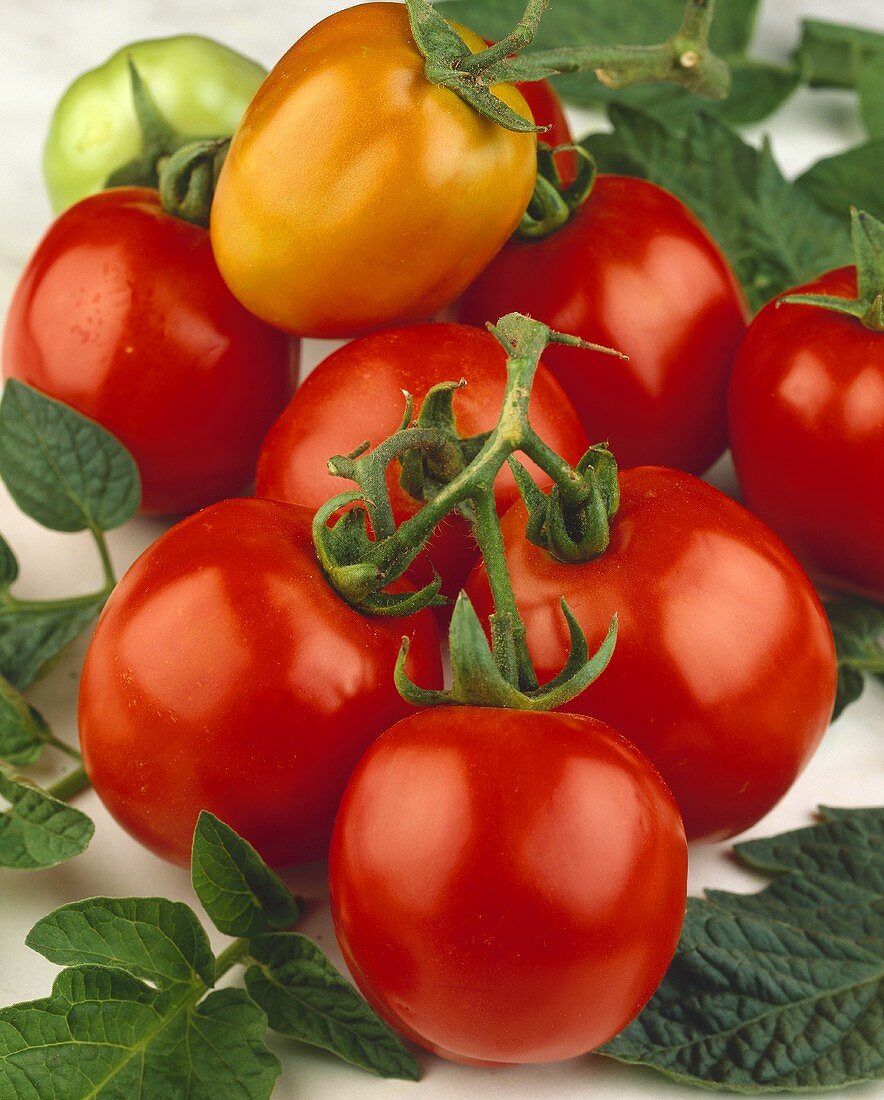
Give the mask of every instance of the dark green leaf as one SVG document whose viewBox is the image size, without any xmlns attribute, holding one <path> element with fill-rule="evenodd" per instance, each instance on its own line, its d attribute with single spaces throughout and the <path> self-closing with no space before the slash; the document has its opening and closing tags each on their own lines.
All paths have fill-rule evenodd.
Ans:
<svg viewBox="0 0 884 1100">
<path fill-rule="evenodd" d="M 39 758 L 49 735 L 46 723 L 35 709 L 29 706 L 20 693 L 4 678 L 0 677 L 0 759 L 9 764 L 23 766 L 34 762 Z"/>
<path fill-rule="evenodd" d="M 138 470 L 129 452 L 101 426 L 68 407 L 13 379 L 7 380 L 0 405 L 0 475 L 20 509 L 45 526 L 58 531 L 107 530 L 120 525 L 134 513 L 141 497 Z"/>
<path fill-rule="evenodd" d="M 794 182 L 821 207 L 846 221 L 851 205 L 867 211 L 880 220 L 884 218 L 884 167 L 884 136 L 816 163 Z"/>
<path fill-rule="evenodd" d="M 241 990 L 227 989 L 212 993 L 195 1006 L 196 994 L 187 985 L 164 991 L 153 989 L 124 972 L 104 967 L 81 966 L 60 973 L 48 998 L 0 1009 L 0 1100 L 81 1100 L 85 1097 L 107 1100 L 170 1100 L 174 1097 L 200 1100 L 263 1100 L 270 1097 L 281 1066 L 264 1044 L 266 1024 L 263 1014 Z"/>
<path fill-rule="evenodd" d="M 6 541 L 0 535 L 0 591 L 8 589 L 18 576 L 19 569 L 17 560 L 13 552 Z"/>
<path fill-rule="evenodd" d="M 871 138 L 884 138 L 884 58 L 866 63 L 862 66 L 858 75 L 857 86 L 862 121 Z"/>
<path fill-rule="evenodd" d="M 838 687 L 833 718 L 837 718 L 846 706 L 858 699 L 863 692 L 865 672 L 884 678 L 884 607 L 855 597 L 846 597 L 824 604 L 832 628 L 838 659 Z"/>
<path fill-rule="evenodd" d="M 745 289 L 751 305 L 757 308 L 774 295 L 852 259 L 848 225 L 821 210 L 808 196 L 784 179 L 767 148 L 759 151 L 748 145 L 722 121 L 703 111 L 693 116 L 684 135 L 674 133 L 652 117 L 619 105 L 610 106 L 614 134 L 588 136 L 584 141 L 602 171 L 615 170 L 646 178 L 673 192 L 693 210 L 726 254 Z"/>
<path fill-rule="evenodd" d="M 0 674 L 22 691 L 48 672 L 63 651 L 98 615 L 106 598 L 102 593 L 92 596 L 66 601 L 27 602 L 0 598 Z"/>
<path fill-rule="evenodd" d="M 709 890 L 707 900 L 689 899 L 685 925 L 674 961 L 656 994 L 634 1022 L 599 1052 L 620 1060 L 649 1065 L 682 1082 L 743 1092 L 829 1090 L 884 1075 L 884 809 L 822 809 L 823 824 L 735 846 L 738 857 L 750 866 L 782 877 L 753 896 Z"/>
<path fill-rule="evenodd" d="M 201 982 L 208 986 L 214 985 L 214 959 L 204 930 L 191 909 L 184 904 L 161 898 L 116 898 L 96 897 L 60 907 L 42 919 L 33 927 L 26 940 L 28 946 L 59 965 L 98 964 L 122 969 L 135 976 L 152 982 L 162 989 L 181 983 Z"/>
<path fill-rule="evenodd" d="M 420 1068 L 395 1034 L 344 979 L 312 941 L 296 933 L 272 933 L 254 938 L 250 944 L 251 964 L 245 973 L 246 987 L 253 1000 L 266 1012 L 271 1029 L 302 1042 L 325 1049 L 346 1061 L 382 1076 L 418 1080 Z"/>
<path fill-rule="evenodd" d="M 199 817 L 194 837 L 191 872 L 194 889 L 209 916 L 220 931 L 232 936 L 249 937 L 275 929 L 289 928 L 299 919 L 299 908 L 297 902 L 280 878 L 264 864 L 255 849 L 215 816 L 203 810 Z"/>
<path fill-rule="evenodd" d="M 805 19 L 802 24 L 802 35 L 796 55 L 796 60 L 800 68 L 803 81 L 814 86 L 828 86 L 848 88 L 856 87 L 860 73 L 865 66 L 884 58 L 884 35 L 868 29 Z"/>
<path fill-rule="evenodd" d="M 18 869 L 33 869 L 53 866 L 81 853 L 87 847 L 94 831 L 94 824 L 85 814 L 56 799 L 27 781 L 15 776 L 0 764 L 0 799 L 8 803 L 10 807 L 0 814 L 0 866 Z"/>
</svg>

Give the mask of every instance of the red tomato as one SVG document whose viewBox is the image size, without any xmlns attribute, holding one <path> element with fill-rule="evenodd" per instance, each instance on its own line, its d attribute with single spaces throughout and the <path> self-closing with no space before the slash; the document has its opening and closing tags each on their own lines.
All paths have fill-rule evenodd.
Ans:
<svg viewBox="0 0 884 1100">
<path fill-rule="evenodd" d="M 537 136 L 539 140 L 553 147 L 572 143 L 573 140 L 563 106 L 552 84 L 546 80 L 527 83 L 520 83 L 516 85 L 529 107 L 536 124 L 551 127 L 547 131 Z M 567 185 L 572 182 L 576 173 L 576 158 L 573 153 L 568 152 L 559 155 L 556 160 L 563 184 Z"/>
<path fill-rule="evenodd" d="M 748 506 L 777 531 L 815 577 L 824 583 L 884 602 L 884 338 L 849 316 L 815 307 L 787 303 L 778 309 L 776 301 L 765 306 L 752 323 L 736 359 L 729 394 L 730 440 L 740 486 Z M 796 292 L 856 298 L 856 269 L 841 268 L 801 288 Z"/>
<path fill-rule="evenodd" d="M 694 216 L 671 194 L 644 180 L 601 175 L 586 202 L 563 228 L 537 241 L 511 240 L 465 293 L 456 309 L 457 318 L 476 324 L 517 309 L 558 329 L 619 350 L 630 356 L 628 362 L 594 352 L 559 346 L 550 347 L 543 358 L 574 404 L 592 442 L 608 440 L 623 466 L 654 462 L 701 473 L 726 449 L 725 396 L 731 361 L 745 329 L 746 308 L 739 287 L 722 254 Z"/>
<path fill-rule="evenodd" d="M 312 547 L 310 512 L 276 502 L 233 499 L 204 510 L 173 527 L 135 562 L 113 593 L 99 621 L 84 665 L 79 700 L 79 723 L 84 762 L 93 785 L 112 815 L 133 835 L 158 854 L 184 865 L 189 862 L 192 834 L 200 809 L 211 810 L 247 839 L 275 866 L 324 858 L 334 814 L 348 776 L 369 743 L 391 723 L 412 711 L 393 686 L 393 669 L 403 632 L 413 637 L 410 659 L 433 681 L 441 678 L 435 620 L 427 613 L 408 619 L 366 619 L 351 609 L 326 585 Z"/>
<path fill-rule="evenodd" d="M 466 707 L 431 708 L 396 725 L 373 744 L 348 783 L 335 825 L 329 863 L 332 909 L 340 947 L 359 988 L 385 1019 L 405 1036 L 444 1057 L 468 1063 L 523 1063 L 571 1058 L 600 1045 L 626 1026 L 656 989 L 674 953 L 685 910 L 686 848 L 682 824 L 670 792 L 644 757 L 610 727 L 586 717 Z"/>
<path fill-rule="evenodd" d="M 834 701 L 836 671 L 834 645 L 826 616 L 806 575 L 781 541 L 750 513 L 706 483 L 677 471 L 660 468 L 638 468 L 620 473 L 622 503 L 612 525 L 610 546 L 597 560 L 581 565 L 561 564 L 525 539 L 525 507 L 517 504 L 502 520 L 515 593 L 541 683 L 560 671 L 567 651 L 567 627 L 558 602 L 564 596 L 587 635 L 591 652 L 602 640 L 614 613 L 620 618 L 617 645 L 607 670 L 567 709 L 596 716 L 622 730 L 651 759 L 671 788 L 683 813 L 688 838 L 718 839 L 738 833 L 756 822 L 782 797 L 808 761 L 827 727 Z M 483 567 L 479 567 L 466 587 L 480 616 L 490 613 L 490 595 Z"/>
<path fill-rule="evenodd" d="M 262 438 L 290 395 L 297 361 L 297 344 L 250 315 L 229 293 L 215 265 L 207 231 L 163 213 L 156 191 L 125 187 L 88 197 L 60 216 L 46 234 L 20 280 L 7 319 L 3 352 L 3 372 L 71 405 L 107 428 L 130 449 L 139 467 L 143 484 L 142 510 L 148 513 L 184 513 L 239 491 L 249 483 Z"/>
<path fill-rule="evenodd" d="M 368 438 L 375 445 L 397 430 L 404 411 L 403 388 L 415 396 L 415 414 L 429 388 L 440 382 L 465 378 L 468 384 L 453 398 L 459 431 L 466 436 L 492 429 L 500 413 L 506 380 L 506 354 L 491 335 L 463 325 L 416 325 L 366 336 L 339 349 L 310 374 L 268 436 L 260 455 L 257 477 L 257 494 L 317 508 L 335 494 L 352 490 L 354 483 L 328 474 L 326 463 L 332 455 L 348 453 Z M 589 446 L 573 408 L 552 376 L 541 366 L 532 393 L 532 423 L 542 438 L 569 462 L 576 463 Z M 456 595 L 477 557 L 477 548 L 464 520 L 452 515 L 435 534 L 427 555 L 445 581 L 445 593 Z M 398 463 L 393 465 L 387 480 L 397 524 L 415 513 L 421 505 L 400 488 Z M 500 512 L 506 510 L 519 496 L 510 470 L 504 466 L 495 485 Z M 432 574 L 424 557 L 409 574 L 416 583 L 426 583 Z M 542 479 L 544 475 L 526 459 L 527 467 Z"/>
</svg>

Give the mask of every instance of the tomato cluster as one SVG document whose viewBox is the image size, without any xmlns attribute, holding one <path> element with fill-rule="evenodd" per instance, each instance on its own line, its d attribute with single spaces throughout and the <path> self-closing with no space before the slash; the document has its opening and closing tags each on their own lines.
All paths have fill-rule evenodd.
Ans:
<svg viewBox="0 0 884 1100">
<path fill-rule="evenodd" d="M 477 1064 L 564 1059 L 598 1046 L 624 1027 L 653 993 L 673 955 L 685 910 L 686 838 L 721 839 L 752 826 L 785 794 L 818 745 L 832 714 L 837 663 L 821 600 L 792 551 L 821 581 L 882 599 L 884 411 L 879 335 L 811 305 L 768 305 L 751 324 L 735 275 L 705 229 L 674 196 L 646 181 L 602 175 L 568 222 L 537 241 L 512 237 L 532 197 L 537 161 L 534 133 L 504 129 L 427 76 L 402 4 L 372 3 L 343 10 L 299 39 L 248 101 L 216 183 L 208 228 L 169 214 L 155 189 L 125 186 L 80 198 L 103 182 L 74 173 L 63 187 L 58 154 L 48 160 L 60 202 L 81 198 L 55 221 L 22 276 L 7 320 L 2 369 L 102 422 L 130 448 L 142 474 L 144 512 L 189 514 L 139 557 L 110 597 L 88 651 L 79 698 L 79 731 L 88 776 L 115 819 L 158 854 L 184 864 L 200 809 L 218 814 L 277 866 L 321 859 L 330 851 L 331 904 L 341 948 L 364 995 L 402 1034 L 446 1057 Z M 440 584 L 448 598 L 464 587 L 497 646 L 501 629 L 525 647 L 541 684 L 556 683 L 579 625 L 592 651 L 617 617 L 619 636 L 608 669 L 554 713 L 474 704 L 416 711 L 397 691 L 395 676 L 442 688 L 438 622 L 426 607 L 407 619 L 373 613 L 333 589 L 315 546 L 334 539 L 340 572 L 369 585 L 372 572 L 353 547 L 376 551 L 385 537 L 353 493 L 328 523 L 312 518 L 332 497 L 358 487 L 328 469 L 335 454 L 351 463 L 420 415 L 432 386 L 452 382 L 450 448 L 420 493 L 397 459 L 375 487 L 396 530 L 415 521 L 441 485 L 467 475 L 498 425 L 516 350 L 481 327 L 512 311 L 627 355 L 626 359 L 553 340 L 533 378 L 529 417 L 539 445 L 487 481 L 495 560 L 479 561 L 477 514 L 460 500 L 385 586 L 398 597 Z M 602 439 L 625 468 L 607 491 L 608 546 L 590 561 L 557 561 L 531 509 L 565 507 L 555 495 L 593 482 Z M 552 144 L 568 141 L 567 121 L 550 85 L 491 89 L 518 116 L 548 126 Z M 697 478 L 723 453 L 729 438 L 749 511 Z M 300 337 L 356 337 L 321 363 L 294 394 Z M 829 273 L 809 290 L 847 298 L 857 291 L 852 270 Z M 566 150 L 556 161 L 565 186 L 578 176 L 578 158 Z M 499 606 L 501 553 L 516 610 Z M 255 76 L 242 58 L 230 77 L 236 89 Z M 470 30 L 456 28 L 472 55 L 485 46 Z"/>
</svg>

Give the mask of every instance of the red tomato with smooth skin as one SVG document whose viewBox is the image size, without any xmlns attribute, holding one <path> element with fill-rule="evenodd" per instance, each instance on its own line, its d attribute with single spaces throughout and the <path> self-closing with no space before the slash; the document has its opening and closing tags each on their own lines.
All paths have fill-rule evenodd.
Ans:
<svg viewBox="0 0 884 1100">
<path fill-rule="evenodd" d="M 681 819 L 669 790 L 642 754 L 606 724 L 585 717 L 469 707 L 428 709 L 395 725 L 371 746 L 348 784 L 334 827 L 329 866 L 332 909 L 339 945 L 358 986 L 381 1015 L 404 1036 L 446 1058 L 476 1064 L 539 1062 L 569 1058 L 595 1048 L 625 1027 L 654 992 L 673 956 L 685 912 L 686 846 Z"/>
<path fill-rule="evenodd" d="M 122 187 L 86 198 L 58 217 L 42 240 L 17 286 L 7 319 L 3 351 L 3 374 L 27 383 L 98 421 L 124 443 L 138 463 L 143 485 L 142 512 L 158 514 L 184 513 L 243 490 L 250 482 L 261 440 L 289 397 L 297 371 L 297 344 L 248 313 L 226 288 L 217 269 L 206 230 L 165 214 L 155 190 Z"/>
<path fill-rule="evenodd" d="M 393 686 L 393 670 L 403 632 L 412 636 L 410 658 L 419 674 L 439 683 L 441 675 L 436 622 L 428 612 L 408 619 L 365 618 L 349 607 L 326 585 L 311 542 L 309 511 L 267 500 L 235 499 L 218 504 L 180 522 L 151 546 L 126 573 L 105 607 L 86 655 L 79 697 L 79 729 L 85 766 L 97 793 L 119 823 L 155 853 L 183 865 L 189 862 L 193 831 L 201 808 L 213 812 L 253 844 L 267 861 L 278 866 L 324 858 L 334 815 L 348 776 L 369 743 L 392 723 L 412 711 Z"/>
<path fill-rule="evenodd" d="M 588 199 L 563 228 L 538 241 L 511 240 L 465 293 L 454 309 L 458 319 L 475 324 L 513 310 L 529 314 L 554 328 L 626 353 L 629 361 L 575 348 L 551 346 L 543 359 L 570 397 L 592 442 L 608 441 L 623 466 L 654 463 L 702 473 L 723 453 L 726 445 L 725 414 L 727 382 L 733 357 L 745 330 L 746 308 L 740 289 L 722 254 L 698 221 L 677 198 L 653 184 L 638 179 L 599 175 Z"/>
<path fill-rule="evenodd" d="M 772 301 L 753 320 L 736 359 L 729 392 L 730 441 L 740 487 L 748 507 L 775 529 L 820 583 L 884 602 L 884 337 L 850 316 L 811 306 Z M 855 268 L 846 266 L 792 292 L 856 298 Z"/>
<path fill-rule="evenodd" d="M 500 414 L 506 381 L 506 353 L 489 333 L 453 323 L 409 326 L 359 338 L 333 353 L 309 375 L 267 437 L 259 459 L 256 488 L 259 495 L 317 508 L 335 494 L 351 491 L 354 483 L 329 474 L 326 462 L 335 454 L 347 454 L 367 439 L 375 446 L 398 429 L 404 410 L 403 389 L 414 395 L 416 415 L 427 391 L 437 383 L 465 378 L 468 384 L 453 397 L 459 433 L 470 436 L 493 428 Z M 574 410 L 551 374 L 540 366 L 531 398 L 531 421 L 542 439 L 567 460 L 575 464 L 589 446 Z M 433 536 L 428 550 L 408 572 L 414 583 L 426 584 L 432 575 L 429 562 L 439 571 L 447 595 L 456 595 L 477 557 L 477 547 L 464 520 L 451 515 Z M 399 465 L 390 466 L 388 487 L 397 524 L 415 514 L 421 505 L 399 485 Z M 499 511 L 504 512 L 519 496 L 510 468 L 504 467 L 495 484 Z M 526 458 L 525 465 L 546 485 L 550 480 Z"/>
<path fill-rule="evenodd" d="M 650 758 L 670 787 L 681 810 L 688 838 L 716 840 L 742 832 L 778 803 L 808 761 L 827 728 L 835 700 L 836 665 L 832 634 L 818 598 L 804 571 L 779 538 L 749 512 L 706 483 L 675 470 L 647 467 L 620 472 L 621 504 L 612 524 L 609 548 L 588 564 L 564 565 L 525 539 L 525 507 L 518 503 L 502 520 L 513 586 L 527 632 L 528 646 L 542 683 L 560 671 L 567 653 L 568 631 L 558 603 L 563 595 L 586 633 L 591 651 L 601 642 L 614 614 L 619 618 L 618 640 L 608 668 L 566 709 L 593 715 L 615 726 Z M 479 566 L 466 587 L 480 617 L 491 611 L 485 567 Z"/>
</svg>

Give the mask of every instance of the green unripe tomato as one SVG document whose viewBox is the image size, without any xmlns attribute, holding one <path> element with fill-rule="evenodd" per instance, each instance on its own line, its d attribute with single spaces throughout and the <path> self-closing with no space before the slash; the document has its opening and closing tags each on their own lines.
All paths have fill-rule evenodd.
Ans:
<svg viewBox="0 0 884 1100">
<path fill-rule="evenodd" d="M 267 74 L 260 65 L 212 39 L 192 35 L 138 41 L 120 49 L 102 65 L 79 76 L 65 92 L 52 117 L 44 153 L 44 176 L 54 211 L 59 212 L 88 195 L 102 190 L 109 175 L 142 153 L 142 137 L 134 107 L 127 60 L 130 56 L 164 118 L 175 131 L 190 138 L 231 135 L 252 97 Z"/>
</svg>

